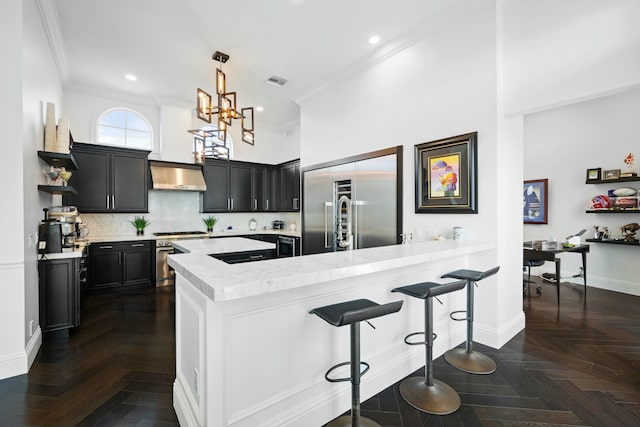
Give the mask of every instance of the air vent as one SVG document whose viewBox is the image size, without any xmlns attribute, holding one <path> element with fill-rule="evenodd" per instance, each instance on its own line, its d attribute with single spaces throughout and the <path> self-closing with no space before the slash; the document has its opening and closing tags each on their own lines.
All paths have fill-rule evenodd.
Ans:
<svg viewBox="0 0 640 427">
<path fill-rule="evenodd" d="M 281 87 L 289 81 L 285 79 L 277 76 L 272 76 L 266 80 L 266 83 L 279 87 Z"/>
</svg>

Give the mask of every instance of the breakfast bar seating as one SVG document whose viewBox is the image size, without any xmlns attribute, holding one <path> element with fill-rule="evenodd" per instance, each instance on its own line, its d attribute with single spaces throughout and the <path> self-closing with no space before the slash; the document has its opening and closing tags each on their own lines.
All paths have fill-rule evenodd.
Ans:
<svg viewBox="0 0 640 427">
<path fill-rule="evenodd" d="M 465 269 L 456 270 L 441 276 L 443 278 L 452 278 L 465 280 L 467 289 L 467 309 L 453 312 L 449 315 L 454 321 L 467 321 L 467 335 L 464 349 L 458 348 L 447 351 L 444 355 L 445 360 L 451 365 L 465 372 L 479 374 L 490 374 L 496 371 L 496 364 L 492 359 L 483 354 L 473 350 L 473 332 L 474 310 L 474 286 L 477 286 L 477 282 L 491 276 L 496 274 L 500 267 L 498 266 L 483 272 Z M 460 313 L 466 313 L 466 317 L 462 318 L 456 318 L 455 315 Z"/>
<path fill-rule="evenodd" d="M 377 423 L 370 419 L 360 416 L 360 379 L 369 369 L 369 364 L 360 360 L 360 322 L 374 318 L 397 312 L 401 309 L 403 301 L 397 301 L 381 305 L 367 299 L 359 299 L 311 309 L 310 314 L 315 314 L 330 324 L 337 327 L 350 324 L 350 361 L 337 364 L 330 368 L 325 375 L 325 379 L 330 382 L 336 382 L 351 381 L 351 415 L 337 418 L 327 426 L 331 427 L 344 427 L 348 426 L 361 427 L 381 427 Z M 350 364 L 350 377 L 333 379 L 329 375 L 336 369 Z M 365 370 L 360 370 L 363 365 Z"/>
<path fill-rule="evenodd" d="M 461 400 L 457 392 L 449 385 L 433 378 L 433 343 L 436 337 L 433 331 L 433 309 L 432 298 L 448 293 L 463 289 L 467 282 L 462 280 L 454 282 L 442 284 L 430 282 L 421 283 L 395 288 L 390 292 L 398 292 L 424 300 L 424 318 L 425 332 L 418 332 L 407 335 L 404 340 L 409 345 L 419 345 L 424 344 L 426 348 L 425 367 L 425 374 L 424 379 L 420 377 L 410 377 L 403 380 L 400 384 L 400 392 L 405 401 L 415 408 L 424 412 L 437 415 L 446 415 L 456 411 L 461 406 Z M 424 335 L 425 342 L 410 342 L 410 338 L 417 335 Z"/>
</svg>

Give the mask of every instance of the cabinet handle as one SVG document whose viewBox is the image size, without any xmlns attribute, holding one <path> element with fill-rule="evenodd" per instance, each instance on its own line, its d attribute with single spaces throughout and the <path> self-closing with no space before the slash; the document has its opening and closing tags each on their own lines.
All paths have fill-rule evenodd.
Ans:
<svg viewBox="0 0 640 427">
<path fill-rule="evenodd" d="M 230 200 L 231 208 L 231 210 L 234 210 L 234 200 L 232 197 Z"/>
<path fill-rule="evenodd" d="M 115 209 L 115 197 L 113 194 L 111 197 L 111 208 L 114 209 Z"/>
<path fill-rule="evenodd" d="M 99 249 L 111 249 L 114 247 L 112 246 L 100 246 Z"/>
<path fill-rule="evenodd" d="M 269 208 L 269 201 L 267 198 L 266 203 L 266 209 L 268 212 Z"/>
<path fill-rule="evenodd" d="M 258 208 L 258 203 L 257 199 L 254 199 L 254 210 L 257 210 Z"/>
<path fill-rule="evenodd" d="M 227 201 L 227 210 L 231 210 L 231 204 L 230 200 L 232 199 L 228 198 Z"/>
<path fill-rule="evenodd" d="M 143 247 L 146 245 L 144 244 L 132 244 L 131 247 Z"/>
<path fill-rule="evenodd" d="M 109 195 L 107 195 L 106 198 L 106 209 L 109 209 Z"/>
<path fill-rule="evenodd" d="M 292 202 L 293 208 L 294 209 L 298 209 L 298 198 L 293 198 L 293 204 Z"/>
</svg>

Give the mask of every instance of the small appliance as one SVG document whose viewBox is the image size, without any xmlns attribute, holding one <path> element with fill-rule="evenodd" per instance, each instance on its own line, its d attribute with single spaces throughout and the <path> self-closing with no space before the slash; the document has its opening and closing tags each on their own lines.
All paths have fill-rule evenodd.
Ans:
<svg viewBox="0 0 640 427">
<path fill-rule="evenodd" d="M 272 222 L 272 229 L 283 229 L 284 227 L 284 222 L 281 220 L 275 220 L 273 221 Z"/>
</svg>

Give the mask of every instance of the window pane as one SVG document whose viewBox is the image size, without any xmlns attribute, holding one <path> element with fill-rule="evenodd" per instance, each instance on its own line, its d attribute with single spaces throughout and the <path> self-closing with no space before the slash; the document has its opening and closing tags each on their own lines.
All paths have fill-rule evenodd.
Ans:
<svg viewBox="0 0 640 427">
<path fill-rule="evenodd" d="M 126 126 L 126 110 L 113 110 L 103 116 L 99 124 L 102 125 L 125 128 Z"/>
<path fill-rule="evenodd" d="M 151 135 L 149 132 L 144 132 L 132 130 L 127 130 L 126 137 L 126 144 L 128 147 L 145 148 L 152 148 Z"/>
<path fill-rule="evenodd" d="M 100 125 L 98 131 L 98 141 L 102 143 L 116 145 L 125 145 L 125 130 L 107 126 Z"/>
<path fill-rule="evenodd" d="M 132 112 L 127 112 L 127 119 L 126 126 L 128 129 L 132 129 L 149 132 L 150 131 L 149 126 L 145 120 L 137 114 Z"/>
</svg>

